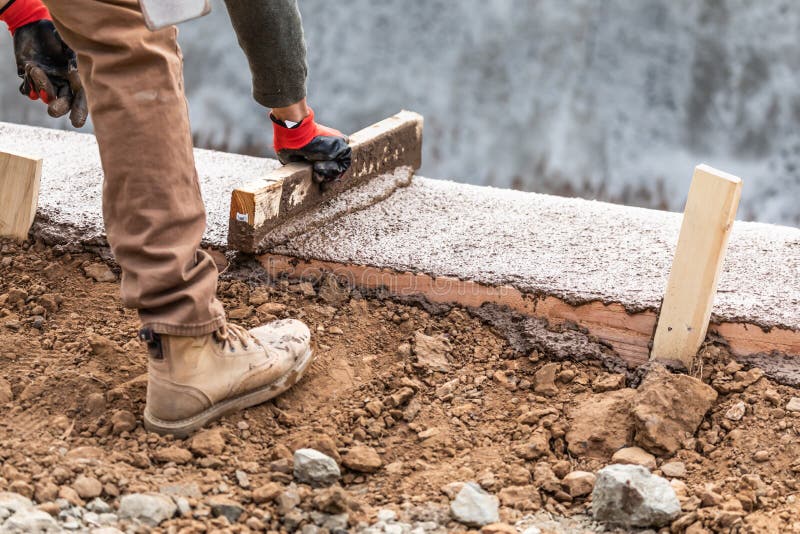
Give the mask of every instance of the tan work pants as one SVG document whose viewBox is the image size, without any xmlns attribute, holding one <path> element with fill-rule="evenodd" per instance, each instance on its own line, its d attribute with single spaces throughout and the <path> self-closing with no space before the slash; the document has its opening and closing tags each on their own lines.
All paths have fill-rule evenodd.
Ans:
<svg viewBox="0 0 800 534">
<path fill-rule="evenodd" d="M 125 305 L 139 310 L 143 326 L 165 335 L 196 336 L 212 332 L 224 324 L 224 310 L 215 296 L 218 272 L 212 258 L 198 248 L 205 228 L 205 213 L 193 157 L 192 142 L 183 85 L 181 53 L 176 41 L 177 31 L 173 28 L 152 32 L 146 29 L 137 0 L 44 0 L 63 39 L 77 53 L 81 78 L 85 86 L 105 176 L 103 191 L 103 212 L 108 241 L 122 270 L 122 298 Z"/>
</svg>

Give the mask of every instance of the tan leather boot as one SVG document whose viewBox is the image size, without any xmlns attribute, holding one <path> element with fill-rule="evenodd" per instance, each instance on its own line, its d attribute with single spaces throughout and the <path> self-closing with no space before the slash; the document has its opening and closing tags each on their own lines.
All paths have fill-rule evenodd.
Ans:
<svg viewBox="0 0 800 534">
<path fill-rule="evenodd" d="M 150 350 L 147 397 L 144 418 L 145 429 L 182 438 L 223 415 L 264 402 L 277 396 L 298 382 L 313 359 L 308 328 L 300 321 L 286 318 L 249 331 L 239 326 L 229 325 L 215 333 L 198 337 L 184 337 L 155 334 L 147 331 L 140 333 Z"/>
</svg>

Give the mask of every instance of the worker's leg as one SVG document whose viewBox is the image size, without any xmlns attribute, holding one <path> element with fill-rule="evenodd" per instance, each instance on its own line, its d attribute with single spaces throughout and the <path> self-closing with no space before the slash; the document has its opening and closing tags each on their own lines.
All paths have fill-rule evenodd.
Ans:
<svg viewBox="0 0 800 534">
<path fill-rule="evenodd" d="M 307 69 L 306 58 L 306 50 L 301 19 L 296 0 L 271 0 L 267 1 L 237 0 L 224 0 L 240 45 L 248 59 L 253 79 L 253 95 L 256 101 L 267 108 L 278 108 L 294 104 L 305 98 Z"/>
<path fill-rule="evenodd" d="M 182 61 L 174 27 L 153 33 L 146 29 L 137 0 L 45 0 L 63 38 L 77 53 L 81 78 L 86 89 L 104 171 L 103 207 L 107 236 L 116 259 L 122 269 L 122 297 L 125 305 L 139 309 L 143 325 L 158 333 L 182 336 L 196 336 L 212 332 L 224 325 L 224 312 L 215 295 L 218 272 L 212 259 L 198 248 L 205 228 L 205 214 L 194 163 L 187 108 L 183 91 Z"/>
</svg>

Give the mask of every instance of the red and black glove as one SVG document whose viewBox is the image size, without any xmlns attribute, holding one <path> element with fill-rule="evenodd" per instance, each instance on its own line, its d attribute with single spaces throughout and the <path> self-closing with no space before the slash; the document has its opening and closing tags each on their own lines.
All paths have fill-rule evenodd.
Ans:
<svg viewBox="0 0 800 534">
<path fill-rule="evenodd" d="M 55 118 L 70 112 L 71 123 L 76 127 L 82 127 L 88 116 L 86 97 L 78 74 L 76 54 L 64 43 L 54 26 L 47 8 L 38 0 L 12 0 L 0 10 L 0 19 L 6 23 L 13 37 L 15 57 L 19 76 L 23 80 L 19 91 L 33 100 L 41 98 L 48 107 L 48 113 Z"/>
<path fill-rule="evenodd" d="M 273 123 L 274 137 L 274 147 L 279 160 L 284 164 L 304 161 L 312 163 L 315 179 L 320 183 L 326 183 L 334 181 L 341 177 L 348 169 L 351 163 L 351 148 L 348 144 L 348 138 L 337 130 L 317 124 L 314 120 L 314 112 L 309 108 L 309 115 L 299 123 L 291 127 L 287 127 L 285 123 L 270 115 Z"/>
</svg>

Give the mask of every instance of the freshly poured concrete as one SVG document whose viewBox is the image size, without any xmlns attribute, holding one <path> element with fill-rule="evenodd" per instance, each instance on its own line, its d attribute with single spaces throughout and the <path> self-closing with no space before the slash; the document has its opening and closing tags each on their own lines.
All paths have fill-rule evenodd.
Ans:
<svg viewBox="0 0 800 534">
<path fill-rule="evenodd" d="M 350 191 L 284 227 L 270 237 L 274 254 L 345 264 L 354 264 L 463 280 L 491 286 L 509 285 L 525 294 L 555 297 L 574 306 L 595 301 L 620 304 L 629 311 L 657 311 L 664 290 L 681 222 L 680 214 L 447 182 L 416 177 L 409 187 L 401 173 Z M 735 223 L 714 309 L 714 320 L 800 331 L 800 229 L 762 224 Z M 102 238 L 101 197 L 102 172 L 93 136 L 0 123 L 0 149 L 44 157 L 39 231 L 70 241 L 91 242 Z M 231 190 L 278 166 L 276 161 L 196 149 L 196 159 L 210 224 L 204 242 L 221 248 L 225 244 Z M 390 197 L 386 192 L 398 188 Z"/>
<path fill-rule="evenodd" d="M 103 175 L 97 146 L 94 135 L 31 127 L 0 122 L 0 151 L 8 151 L 32 157 L 43 157 L 43 165 L 37 229 L 54 241 L 89 243 L 102 242 L 104 233 L 102 220 L 101 201 Z M 226 244 L 231 192 L 235 187 L 254 180 L 280 165 L 278 161 L 205 150 L 195 149 L 195 157 L 208 218 L 208 227 L 203 239 L 206 245 L 222 247 Z M 142 159 L 147 158 L 147 154 L 141 154 Z"/>
<path fill-rule="evenodd" d="M 288 240 L 273 249 L 275 253 L 308 259 L 373 266 L 469 280 L 490 286 L 509 285 L 525 293 L 557 297 L 573 305 L 594 301 L 623 304 L 629 311 L 657 310 L 663 295 L 681 223 L 681 214 L 441 181 L 416 177 L 411 186 L 396 191 L 389 199 Z M 734 228 L 714 310 L 715 320 L 746 322 L 762 326 L 800 327 L 800 229 L 737 221 Z M 346 196 L 333 202 L 348 203 Z"/>
</svg>

